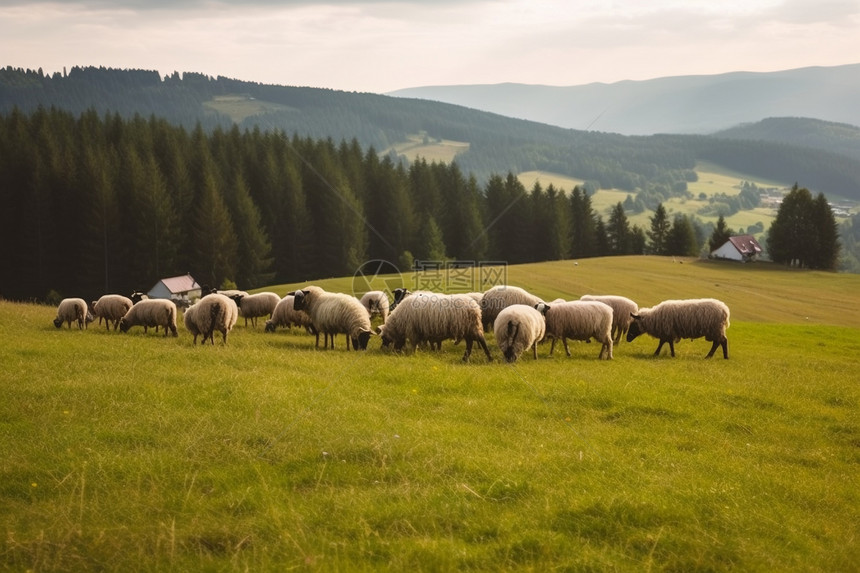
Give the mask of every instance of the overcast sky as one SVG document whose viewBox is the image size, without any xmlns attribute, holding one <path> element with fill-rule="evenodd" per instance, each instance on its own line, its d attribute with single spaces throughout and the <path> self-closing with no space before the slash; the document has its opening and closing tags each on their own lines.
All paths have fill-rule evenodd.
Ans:
<svg viewBox="0 0 860 573">
<path fill-rule="evenodd" d="M 383 93 L 402 88 L 428 85 L 521 83 L 563 86 L 695 74 L 715 74 L 734 71 L 774 71 L 810 66 L 831 66 L 860 62 L 860 0 L 394 0 L 258 0 L 236 1 L 192 0 L 55 0 L 51 2 L 0 0 L 0 67 L 42 68 L 47 74 L 77 65 L 157 70 L 162 74 L 190 71 L 264 83 Z"/>
</svg>

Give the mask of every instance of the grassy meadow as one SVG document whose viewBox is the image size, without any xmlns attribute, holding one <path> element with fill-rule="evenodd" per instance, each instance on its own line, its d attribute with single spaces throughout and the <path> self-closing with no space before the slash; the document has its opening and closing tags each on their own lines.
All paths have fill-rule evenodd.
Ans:
<svg viewBox="0 0 860 573">
<path fill-rule="evenodd" d="M 703 358 L 711 345 L 703 340 L 678 342 L 675 358 L 652 356 L 657 341 L 645 338 L 616 346 L 614 361 L 597 361 L 598 345 L 573 342 L 571 358 L 540 345 L 538 361 L 525 358 L 513 365 L 487 361 L 479 351 L 462 365 L 463 346 L 445 342 L 443 352 L 394 355 L 381 350 L 377 339 L 365 353 L 336 350 L 314 350 L 312 336 L 294 330 L 269 333 L 239 324 L 225 345 L 194 347 L 182 325 L 177 339 L 134 328 L 129 333 L 53 328 L 54 307 L 0 301 L 0 386 L 0 571 L 305 570 L 312 571 L 611 570 L 712 571 L 855 571 L 860 560 L 860 386 L 860 276 L 640 256 L 510 266 L 504 278 L 547 299 L 597 292 L 624 294 L 647 306 L 666 298 L 716 296 L 732 307 L 728 360 Z M 355 276 L 314 283 L 348 293 L 357 286 Z M 370 278 L 371 282 L 414 281 L 416 276 Z M 273 286 L 281 295 L 296 285 Z M 491 334 L 490 350 L 500 356 Z"/>
</svg>

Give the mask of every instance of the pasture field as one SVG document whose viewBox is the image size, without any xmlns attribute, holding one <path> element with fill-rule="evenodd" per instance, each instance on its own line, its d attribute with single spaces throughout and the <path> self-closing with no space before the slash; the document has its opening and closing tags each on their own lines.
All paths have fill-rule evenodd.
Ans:
<svg viewBox="0 0 860 573">
<path fill-rule="evenodd" d="M 699 162 L 696 167 L 698 181 L 689 184 L 688 189 L 694 197 L 689 199 L 673 197 L 663 203 L 671 217 L 675 213 L 695 215 L 704 221 L 716 222 L 718 217 L 697 215 L 698 208 L 708 204 L 707 199 L 703 200 L 698 197 L 703 192 L 707 198 L 723 193 L 730 196 L 736 195 L 741 191 L 739 186 L 742 181 L 749 181 L 763 188 L 782 188 L 788 185 L 772 181 L 748 176 L 727 170 L 722 167 L 706 162 Z M 544 172 L 532 171 L 519 174 L 518 178 L 528 190 L 532 189 L 535 182 L 539 181 L 544 188 L 551 183 L 557 188 L 568 192 L 584 181 L 565 176 Z M 769 227 L 776 213 L 773 209 L 763 207 L 746 211 L 742 211 L 726 217 L 727 224 L 734 229 L 745 229 L 759 222 L 764 224 L 765 230 Z M 612 208 L 619 202 L 624 202 L 630 192 L 614 189 L 600 189 L 592 195 L 592 208 L 607 221 Z M 627 215 L 631 225 L 636 224 L 646 230 L 650 228 L 650 219 L 653 215 L 653 211 Z"/>
<path fill-rule="evenodd" d="M 239 123 L 248 117 L 264 113 L 283 111 L 299 111 L 294 108 L 280 104 L 259 100 L 249 96 L 241 94 L 234 94 L 230 95 L 217 96 L 209 101 L 203 102 L 204 107 L 217 111 L 230 117 L 234 122 Z"/>
<path fill-rule="evenodd" d="M 383 151 L 382 155 L 386 154 L 393 150 L 399 155 L 404 155 L 411 161 L 415 161 L 423 157 L 428 163 L 436 162 L 445 163 L 452 163 L 458 154 L 469 150 L 469 143 L 450 140 L 429 139 L 425 140 L 424 134 L 414 134 L 407 137 L 407 141 L 396 144 L 390 149 Z"/>
<path fill-rule="evenodd" d="M 374 339 L 365 353 L 336 350 L 314 350 L 311 335 L 237 326 L 226 345 L 195 347 L 183 327 L 177 339 L 135 329 L 124 335 L 91 325 L 86 331 L 53 328 L 54 307 L 0 301 L 0 528 L 0 569 L 15 571 L 305 570 L 310 571 L 612 570 L 711 571 L 855 571 L 860 558 L 860 435 L 858 371 L 860 367 L 860 276 L 642 257 L 625 257 L 509 267 L 505 278 L 548 299 L 600 291 L 629 295 L 644 305 L 679 296 L 717 296 L 732 308 L 728 359 L 703 360 L 710 344 L 701 340 L 678 342 L 675 358 L 651 356 L 657 342 L 647 338 L 616 346 L 614 361 L 597 361 L 598 345 L 574 342 L 570 359 L 541 345 L 538 360 L 487 363 L 480 351 L 462 365 L 463 346 L 446 342 L 441 353 L 389 354 Z M 314 283 L 349 292 L 356 280 L 348 277 Z M 490 334 L 487 341 L 496 358 L 500 355 Z"/>
</svg>

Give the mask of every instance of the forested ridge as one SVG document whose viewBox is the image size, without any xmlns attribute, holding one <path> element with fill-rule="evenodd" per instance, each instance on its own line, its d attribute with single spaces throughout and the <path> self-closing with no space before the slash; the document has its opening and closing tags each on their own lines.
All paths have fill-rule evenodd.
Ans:
<svg viewBox="0 0 860 573">
<path fill-rule="evenodd" d="M 307 87 L 274 86 L 188 72 L 161 77 L 156 71 L 77 67 L 64 74 L 0 67 L 0 113 L 8 113 L 15 108 L 25 111 L 54 106 L 77 115 L 91 109 L 127 117 L 153 115 L 190 130 L 199 124 L 208 133 L 216 128 L 229 129 L 234 121 L 203 104 L 214 98 L 238 94 L 251 99 L 279 105 L 238 121 L 239 130 L 259 128 L 318 139 L 355 140 L 363 147 L 383 151 L 411 134 L 426 133 L 429 137 L 469 142 L 469 150 L 457 157 L 458 167 L 484 184 L 493 174 L 537 170 L 549 171 L 582 179 L 592 188 L 616 188 L 632 192 L 645 191 L 663 196 L 681 193 L 693 178 L 696 160 L 708 160 L 733 170 L 802 185 L 829 195 L 860 198 L 860 162 L 856 158 L 785 143 L 746 141 L 700 136 L 631 136 L 566 129 L 430 101 Z"/>
<path fill-rule="evenodd" d="M 161 278 L 190 272 L 199 282 L 217 286 L 233 283 L 243 289 L 354 273 L 365 261 L 382 259 L 408 271 L 413 260 L 516 263 L 642 252 L 696 256 L 710 230 L 685 215 L 661 222 L 659 234 L 629 225 L 621 202 L 605 220 L 591 208 L 589 191 L 612 179 L 614 187 L 631 188 L 639 202 L 657 210 L 663 198 L 686 191 L 686 180 L 695 174 L 687 165 L 698 153 L 711 156 L 755 153 L 780 155 L 780 148 L 753 141 L 723 147 L 709 138 L 675 136 L 631 137 L 560 130 L 450 106 L 448 115 L 416 114 L 415 110 L 435 103 L 398 101 L 405 134 L 421 129 L 460 140 L 483 141 L 498 169 L 481 178 L 459 160 L 451 164 L 405 161 L 355 137 L 320 137 L 273 127 L 241 126 L 214 114 L 190 124 L 153 113 L 66 109 L 58 105 L 11 106 L 0 114 L 0 294 L 11 299 L 45 299 L 49 294 L 86 296 L 148 288 Z M 592 168 L 597 177 L 581 188 L 562 190 L 537 184 L 528 190 L 517 180 L 517 148 L 538 168 L 563 172 L 562 165 L 574 165 L 578 173 Z M 117 79 L 117 84 L 152 87 L 180 81 L 186 102 L 203 100 L 220 81 L 196 75 L 161 79 L 156 74 L 83 70 L 77 73 Z M 328 108 L 315 99 L 320 90 L 294 88 L 304 97 L 290 100 L 290 106 L 320 107 L 320 118 Z M 6 70 L 4 80 L 46 84 L 46 75 Z M 392 122 L 380 103 L 395 99 L 363 94 L 379 106 L 377 113 Z M 349 93 L 331 92 L 345 102 L 356 102 Z M 835 170 L 830 176 L 851 180 L 850 172 Z M 529 134 L 531 128 L 548 135 L 542 140 Z M 136 101 L 161 101 L 153 94 Z M 521 127 L 504 136 L 506 126 Z"/>
</svg>

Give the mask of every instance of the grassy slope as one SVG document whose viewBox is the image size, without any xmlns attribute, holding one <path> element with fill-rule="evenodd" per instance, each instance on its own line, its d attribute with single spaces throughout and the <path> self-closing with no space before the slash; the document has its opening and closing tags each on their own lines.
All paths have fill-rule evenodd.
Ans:
<svg viewBox="0 0 860 573">
<path fill-rule="evenodd" d="M 737 195 L 740 191 L 739 184 L 743 181 L 750 181 L 763 188 L 771 187 L 782 188 L 790 185 L 757 178 L 734 172 L 707 162 L 700 162 L 697 166 L 698 181 L 689 184 L 688 188 L 694 199 L 671 198 L 664 203 L 669 214 L 680 213 L 698 216 L 701 220 L 716 222 L 717 217 L 695 215 L 698 209 L 707 204 L 706 200 L 699 200 L 699 196 L 702 192 L 708 197 L 718 194 Z M 746 228 L 759 222 L 767 229 L 775 216 L 774 209 L 757 208 L 753 210 L 739 212 L 726 218 L 728 224 L 732 229 Z M 543 172 L 527 172 L 519 175 L 520 181 L 530 190 L 537 180 L 545 187 L 551 183 L 557 188 L 569 191 L 582 181 L 564 176 Z M 592 205 L 596 212 L 607 219 L 613 206 L 627 198 L 629 192 L 611 189 L 601 189 L 592 196 Z M 648 230 L 653 212 L 648 212 L 627 215 L 630 222 Z"/>
<path fill-rule="evenodd" d="M 498 569 L 851 570 L 860 558 L 856 543 L 860 514 L 857 484 L 860 392 L 855 379 L 860 362 L 859 276 L 629 257 L 509 267 L 506 278 L 547 298 L 599 290 L 629 294 L 645 305 L 670 296 L 719 296 L 733 306 L 729 360 L 703 361 L 708 343 L 681 341 L 677 358 L 651 358 L 654 340 L 620 344 L 613 362 L 599 362 L 595 345 L 575 344 L 572 359 L 559 355 L 509 366 L 475 357 L 469 366 L 458 363 L 462 348 L 446 343 L 444 353 L 390 356 L 373 343 L 369 352 L 314 351 L 308 335 L 236 328 L 227 346 L 193 348 L 186 332 L 175 339 L 134 331 L 127 334 L 53 329 L 51 308 L 0 302 L 0 382 L 5 396 L 0 405 L 0 568 L 15 570 L 285 570 L 429 570 Z M 318 282 L 348 291 L 354 282 L 349 278 Z"/>
</svg>

